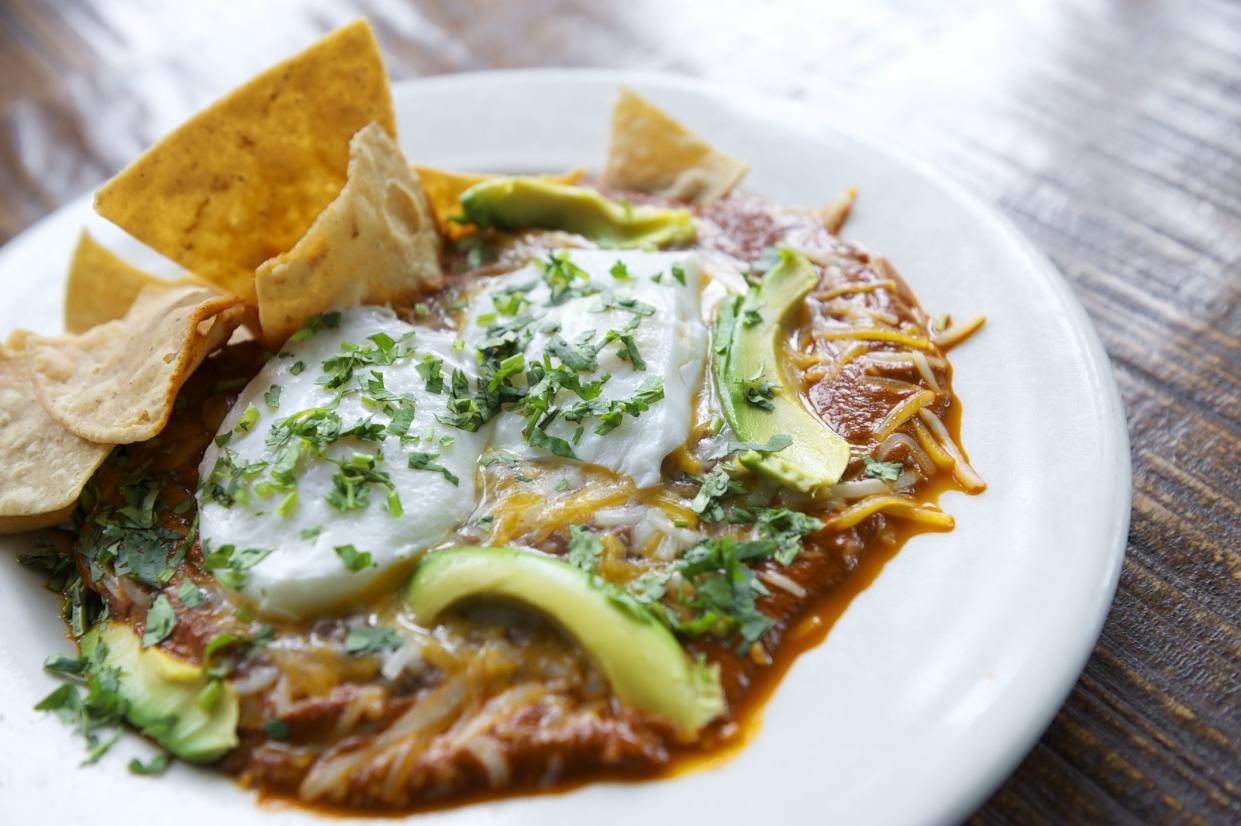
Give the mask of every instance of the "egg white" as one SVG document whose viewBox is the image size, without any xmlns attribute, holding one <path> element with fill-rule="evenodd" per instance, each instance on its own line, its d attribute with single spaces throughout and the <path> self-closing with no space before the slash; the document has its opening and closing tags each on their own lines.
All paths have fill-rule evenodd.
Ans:
<svg viewBox="0 0 1241 826">
<path fill-rule="evenodd" d="M 699 314 L 699 293 L 704 271 L 695 253 L 591 250 L 571 250 L 568 258 L 589 276 L 589 282 L 578 280 L 574 286 L 586 284 L 619 297 L 632 297 L 655 308 L 654 314 L 643 318 L 632 335 L 647 369 L 640 371 L 621 357 L 621 346 L 613 342 L 598 353 L 598 371 L 582 375 L 585 380 L 604 373 L 611 374 L 599 397 L 608 400 L 630 399 L 648 376 L 661 379 L 665 396 L 638 417 L 625 416 L 622 425 L 603 435 L 593 433 L 597 421 L 587 420 L 574 452 L 580 462 L 602 466 L 631 479 L 639 489 L 659 483 L 663 458 L 686 441 L 691 426 L 693 398 L 705 367 L 708 333 Z M 522 269 L 494 278 L 471 301 L 463 336 L 471 349 L 483 339 L 486 325 L 478 320 L 494 313 L 492 294 L 521 285 L 536 284 L 526 295 L 539 319 L 536 326 L 540 331 L 550 324 L 559 326 L 558 335 L 571 342 L 586 331 L 596 331 L 596 341 L 610 329 L 622 329 L 634 316 L 619 309 L 596 311 L 602 302 L 599 294 L 570 299 L 559 306 L 546 306 L 551 290 L 540 278 L 544 265 L 537 260 Z M 545 450 L 531 447 L 522 435 L 528 420 L 512 409 L 498 415 L 491 447 L 524 458 L 566 462 Z M 541 358 L 553 334 L 539 331 L 525 351 L 527 364 Z M 570 441 L 579 425 L 559 419 L 546 429 L 549 434 Z M 569 390 L 561 390 L 555 403 L 567 407 L 577 398 Z M 610 273 L 617 261 L 623 264 L 630 280 L 619 280 Z M 671 275 L 676 264 L 684 275 L 684 284 Z"/>
<path fill-rule="evenodd" d="M 256 495 L 227 507 L 200 493 L 200 535 L 206 550 L 229 546 L 266 549 L 271 553 L 244 573 L 241 595 L 265 614 L 295 618 L 310 616 L 354 600 L 395 569 L 406 567 L 419 550 L 441 543 L 475 509 L 477 462 L 490 434 L 490 424 L 472 433 L 438 423 L 435 416 L 445 412 L 447 395 L 429 393 L 415 366 L 425 353 L 442 359 L 445 382 L 456 367 L 475 377 L 474 361 L 452 346 L 455 334 L 406 324 L 386 308 L 364 307 L 343 310 L 338 328 L 322 330 L 305 341 L 287 344 L 279 357 L 271 359 L 243 391 L 219 431 L 232 433 L 226 447 L 244 461 L 270 460 L 273 454 L 264 444 L 270 428 L 278 420 L 304 409 L 330 405 L 336 393 L 319 384 L 323 361 L 341 352 L 341 343 L 369 344 L 367 337 L 381 331 L 397 340 L 412 331 L 415 358 L 380 368 L 388 391 L 413 396 L 416 412 L 408 434 L 423 437 L 405 445 L 393 434 L 378 442 L 340 439 L 320 459 L 307 459 L 297 477 L 297 503 L 285 517 L 275 513 L 282 494 L 266 498 Z M 366 507 L 342 513 L 327 502 L 338 467 L 326 459 L 347 459 L 355 452 L 372 454 L 381 446 L 384 457 L 378 468 L 388 473 L 405 512 L 397 517 L 385 508 L 386 489 L 371 485 Z M 362 403 L 362 393 L 342 397 L 337 408 L 345 429 L 369 417 L 386 424 L 389 418 Z M 455 486 L 439 472 L 409 468 L 407 458 L 410 451 L 440 454 L 435 460 L 459 479 Z M 355 573 L 347 569 L 335 549 L 344 545 L 371 554 L 373 565 Z M 203 456 L 199 477 L 207 479 L 223 449 L 213 443 Z M 259 420 L 249 432 L 233 432 L 251 404 L 259 411 Z M 281 386 L 279 409 L 270 410 L 263 395 L 274 383 Z M 299 361 L 306 366 L 299 376 L 291 372 Z"/>
</svg>

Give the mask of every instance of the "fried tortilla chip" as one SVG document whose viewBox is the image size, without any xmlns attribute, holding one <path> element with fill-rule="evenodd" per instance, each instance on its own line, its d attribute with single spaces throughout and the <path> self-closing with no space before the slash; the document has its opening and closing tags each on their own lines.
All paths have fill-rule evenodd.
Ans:
<svg viewBox="0 0 1241 826">
<path fill-rule="evenodd" d="M 80 335 L 50 338 L 33 335 L 24 340 L 31 377 L 37 399 L 47 413 L 69 431 L 91 441 L 109 444 L 125 444 L 150 439 L 162 430 L 172 409 L 179 388 L 210 351 L 224 343 L 243 318 L 241 298 L 198 287 L 168 287 L 150 286 L 143 288 L 124 318 L 104 323 Z"/>
<path fill-rule="evenodd" d="M 309 316 L 336 306 L 397 301 L 438 288 L 443 280 L 438 257 L 440 241 L 423 189 L 394 142 L 380 126 L 372 124 L 357 132 L 352 141 L 347 184 L 292 249 L 264 263 L 257 271 L 256 280 L 262 339 L 269 346 L 281 343 Z"/>
<path fill-rule="evenodd" d="M 0 345 L 0 455 L 5 459 L 0 465 L 0 534 L 31 530 L 57 524 L 69 516 L 83 487 L 110 452 L 112 445 L 93 443 L 69 432 L 47 414 L 35 398 L 35 392 L 28 374 L 26 352 Z"/>
<path fill-rule="evenodd" d="M 647 193 L 694 203 L 706 203 L 726 196 L 748 171 L 748 165 L 714 149 L 666 113 L 628 88 L 622 87 L 613 109 L 610 143 L 602 182 L 605 187 Z"/>
<path fill-rule="evenodd" d="M 449 220 L 450 217 L 461 215 L 460 195 L 477 183 L 499 176 L 491 174 L 450 171 L 431 167 L 415 166 L 414 169 L 420 180 L 442 234 L 453 239 L 469 234 L 474 229 Z M 563 173 L 534 176 L 550 182 L 570 185 L 575 184 L 585 175 L 585 169 L 575 168 Z"/>
<path fill-rule="evenodd" d="M 98 212 L 156 250 L 223 289 L 254 302 L 254 270 L 264 261 L 292 247 L 345 183 L 350 137 L 368 123 L 377 122 L 393 137 L 396 131 L 387 78 L 371 29 L 364 19 L 338 29 L 300 54 L 269 69 L 186 122 L 97 191 L 94 204 Z"/>
<path fill-rule="evenodd" d="M 149 274 L 129 264 L 98 243 L 87 231 L 83 230 L 71 261 L 66 288 L 64 322 L 66 330 L 71 333 L 79 333 L 105 322 L 123 317 L 143 287 L 149 285 L 164 286 L 205 285 L 202 281 L 190 275 L 174 279 L 167 279 Z"/>
</svg>

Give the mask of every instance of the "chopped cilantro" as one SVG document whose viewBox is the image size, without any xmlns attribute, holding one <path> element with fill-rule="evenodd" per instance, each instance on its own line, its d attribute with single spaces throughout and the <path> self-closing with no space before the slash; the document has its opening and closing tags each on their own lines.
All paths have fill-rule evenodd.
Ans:
<svg viewBox="0 0 1241 826">
<path fill-rule="evenodd" d="M 375 566 L 370 552 L 357 550 L 352 544 L 334 547 L 334 551 L 341 560 L 347 570 L 356 573 L 366 568 Z"/>
<path fill-rule="evenodd" d="M 763 379 L 761 371 L 752 378 L 741 382 L 741 387 L 743 391 L 745 400 L 749 405 L 769 412 L 775 409 L 774 400 L 776 393 L 780 390 L 780 386 Z"/>
<path fill-rule="evenodd" d="M 506 358 L 500 362 L 498 367 L 488 382 L 487 388 L 489 392 L 495 392 L 511 376 L 519 374 L 525 369 L 525 356 L 521 353 L 517 353 Z"/>
<path fill-rule="evenodd" d="M 728 441 L 706 456 L 707 460 L 718 460 L 735 453 L 746 451 L 753 451 L 763 455 L 769 455 L 783 450 L 792 444 L 792 439 L 788 434 L 776 433 L 766 443 Z"/>
<path fill-rule="evenodd" d="M 280 719 L 271 719 L 264 724 L 264 732 L 272 739 L 278 741 L 286 741 L 290 739 L 291 731 L 289 724 L 285 721 Z"/>
<path fill-rule="evenodd" d="M 401 636 L 391 628 L 371 626 L 354 626 L 349 629 L 345 642 L 345 650 L 351 654 L 375 654 L 387 650 L 395 650 L 403 644 Z"/>
<path fill-rule="evenodd" d="M 94 763 L 119 739 L 127 705 L 119 690 L 120 670 L 106 666 L 106 646 L 100 642 L 90 654 L 77 658 L 80 662 L 71 668 L 61 669 L 58 673 L 80 679 L 86 690 L 83 696 L 75 683 L 65 683 L 55 689 L 35 706 L 36 710 L 53 712 L 65 723 L 72 726 L 86 740 L 87 752 L 86 763 Z"/>
<path fill-rule="evenodd" d="M 193 581 L 186 579 L 179 584 L 176 592 L 178 599 L 185 608 L 193 608 L 197 607 L 205 602 L 205 596 L 202 590 L 195 585 Z"/>
<path fill-rule="evenodd" d="M 633 334 L 636 330 L 642 317 L 636 315 L 629 324 L 621 330 L 609 330 L 605 338 L 605 344 L 615 341 L 621 342 L 621 358 L 627 360 L 636 371 L 645 371 L 646 364 L 639 351 Z"/>
<path fill-rule="evenodd" d="M 476 234 L 468 236 L 456 242 L 457 250 L 465 252 L 465 266 L 470 269 L 476 269 L 496 258 L 496 252 L 485 239 Z"/>
<path fill-rule="evenodd" d="M 84 675 L 89 665 L 88 659 L 81 657 L 70 657 L 62 655 L 54 655 L 47 658 L 43 665 L 44 669 L 62 677 L 80 677 Z"/>
<path fill-rule="evenodd" d="M 399 437 L 407 434 L 415 415 L 415 408 L 413 404 L 408 402 L 404 402 L 394 410 L 386 430 L 388 434 L 395 435 Z"/>
<path fill-rule="evenodd" d="M 258 420 L 260 416 L 259 410 L 254 404 L 250 404 L 243 412 L 234 428 L 234 432 L 241 433 L 245 433 L 251 431 Z"/>
<path fill-rule="evenodd" d="M 435 461 L 441 454 L 425 452 L 410 452 L 408 456 L 408 465 L 411 469 L 438 472 L 449 482 L 455 486 L 459 486 L 460 479 L 448 469 Z"/>
<path fill-rule="evenodd" d="M 399 500 L 389 475 L 375 466 L 383 459 L 382 453 L 371 454 L 355 453 L 347 460 L 328 459 L 340 469 L 332 476 L 333 488 L 325 497 L 329 505 L 342 512 L 365 508 L 368 504 L 370 487 L 374 485 L 380 485 L 388 490 L 388 510 L 394 516 L 401 515 Z"/>
<path fill-rule="evenodd" d="M 528 442 L 534 448 L 546 450 L 554 455 L 564 458 L 573 459 L 577 457 L 570 443 L 564 439 L 549 434 L 542 428 L 537 426 L 529 433 Z"/>
<path fill-rule="evenodd" d="M 543 267 L 542 278 L 551 291 L 549 304 L 557 306 L 572 298 L 588 293 L 589 287 L 574 287 L 574 282 L 579 280 L 589 285 L 589 274 L 570 260 L 568 251 L 551 252 Z"/>
<path fill-rule="evenodd" d="M 298 500 L 298 495 L 296 489 L 288 493 L 282 500 L 275 510 L 275 512 L 278 516 L 287 517 L 296 507 Z"/>
<path fill-rule="evenodd" d="M 657 310 L 654 306 L 629 296 L 621 296 L 608 292 L 600 297 L 600 302 L 588 310 L 593 313 L 598 313 L 613 310 L 628 312 L 639 318 L 644 318 L 654 315 Z"/>
<path fill-rule="evenodd" d="M 743 651 L 756 641 L 774 625 L 774 621 L 756 608 L 756 599 L 769 593 L 747 562 L 768 558 L 778 548 L 772 540 L 736 541 L 726 536 L 708 539 L 692 548 L 672 566 L 692 587 L 692 594 L 683 603 L 691 611 L 688 619 L 668 610 L 662 614 L 676 630 L 691 636 L 707 634 L 726 639 L 740 636 L 739 650 Z"/>
<path fill-rule="evenodd" d="M 741 483 L 731 478 L 723 465 L 717 465 L 701 482 L 699 490 L 691 502 L 691 509 L 706 521 L 715 522 L 721 521 L 724 516 L 722 501 L 729 497 L 744 493 L 745 489 Z"/>
<path fill-rule="evenodd" d="M 573 566 L 589 573 L 593 573 L 603 550 L 602 541 L 588 527 L 576 525 L 570 528 L 570 537 L 567 553 L 567 561 Z"/>
<path fill-rule="evenodd" d="M 62 592 L 76 569 L 71 555 L 60 552 L 56 546 L 47 540 L 37 540 L 32 551 L 18 555 L 18 561 L 21 566 L 33 572 L 46 576 L 45 586 L 51 591 Z"/>
<path fill-rule="evenodd" d="M 203 651 L 202 658 L 204 664 L 210 663 L 216 652 L 230 647 L 250 645 L 252 641 L 244 635 L 230 632 L 225 632 L 216 635 L 208 642 Z"/>
<path fill-rule="evenodd" d="M 495 464 L 499 463 L 503 464 L 507 467 L 512 468 L 520 464 L 520 460 L 516 457 L 509 454 L 496 452 L 479 458 L 479 464 L 484 467 L 490 467 Z"/>
<path fill-rule="evenodd" d="M 316 381 L 327 389 L 342 391 L 351 383 L 357 370 L 369 366 L 388 366 L 413 354 L 409 343 L 412 333 L 404 336 L 398 343 L 382 332 L 369 337 L 371 345 L 363 346 L 348 342 L 342 342 L 338 353 L 322 362 L 323 375 Z"/>
<path fill-rule="evenodd" d="M 865 468 L 864 475 L 868 477 L 888 481 L 896 481 L 903 471 L 903 465 L 899 463 L 879 461 L 867 456 L 862 459 Z"/>
<path fill-rule="evenodd" d="M 632 281 L 633 277 L 622 260 L 617 260 L 612 266 L 609 271 L 613 278 L 619 281 Z"/>
<path fill-rule="evenodd" d="M 132 758 L 127 765 L 130 773 L 143 776 L 158 776 L 164 773 L 171 764 L 172 758 L 168 752 L 161 752 L 152 757 L 148 763 L 144 764 L 137 758 Z"/>
<path fill-rule="evenodd" d="M 281 395 L 281 386 L 278 384 L 272 384 L 264 394 L 265 405 L 272 410 L 278 409 Z"/>
<path fill-rule="evenodd" d="M 272 550 L 253 547 L 237 550 L 234 545 L 228 544 L 206 553 L 204 557 L 204 568 L 215 572 L 216 579 L 223 585 L 234 590 L 240 589 L 244 585 L 245 573 L 269 555 Z"/>
<path fill-rule="evenodd" d="M 824 525 L 820 520 L 802 513 L 780 507 L 778 508 L 760 508 L 755 511 L 754 516 L 762 537 L 774 542 L 778 546 L 773 556 L 781 565 L 789 565 L 800 552 L 802 538 L 821 529 Z"/>
<path fill-rule="evenodd" d="M 148 608 L 141 647 L 146 648 L 157 644 L 167 638 L 171 633 L 176 624 L 175 611 L 165 595 L 159 594 L 149 608 Z"/>
<path fill-rule="evenodd" d="M 289 339 L 290 342 L 296 342 L 308 339 L 324 328 L 333 329 L 338 328 L 341 318 L 341 314 L 338 310 L 329 313 L 310 315 L 302 324 L 299 330 L 294 333 Z"/>
<path fill-rule="evenodd" d="M 686 285 L 686 276 L 683 267 L 679 264 L 673 264 L 670 269 L 672 277 L 681 285 Z"/>
<path fill-rule="evenodd" d="M 523 305 L 529 304 L 529 301 L 520 289 L 499 290 L 492 294 L 492 301 L 497 313 L 502 316 L 514 316 L 521 312 Z"/>
<path fill-rule="evenodd" d="M 596 356 L 596 350 L 588 343 L 593 336 L 593 331 L 589 331 L 575 343 L 569 342 L 559 335 L 555 336 L 548 345 L 547 352 L 559 359 L 564 366 L 579 372 L 596 370 L 598 366 Z"/>
<path fill-rule="evenodd" d="M 643 574 L 627 585 L 629 591 L 639 602 L 646 603 L 658 602 L 666 593 L 667 575 L 660 572 L 651 571 Z"/>
</svg>

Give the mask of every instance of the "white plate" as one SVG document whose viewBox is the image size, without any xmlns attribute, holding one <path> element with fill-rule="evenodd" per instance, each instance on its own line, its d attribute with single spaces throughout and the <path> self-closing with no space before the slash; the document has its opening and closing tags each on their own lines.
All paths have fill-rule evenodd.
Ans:
<svg viewBox="0 0 1241 826">
<path fill-rule="evenodd" d="M 466 169 L 535 171 L 582 165 L 598 170 L 605 150 L 609 107 L 618 83 L 629 83 L 753 168 L 744 187 L 787 204 L 818 205 L 857 184 L 861 197 L 845 234 L 891 257 L 931 313 L 988 314 L 984 332 L 953 353 L 956 389 L 964 404 L 963 441 L 990 488 L 983 496 L 945 495 L 941 504 L 958 519 L 955 532 L 915 537 L 851 606 L 823 645 L 799 659 L 765 711 L 761 733 L 737 758 L 719 767 L 659 782 L 591 785 L 571 793 L 488 803 L 422 816 L 419 823 L 597 824 L 602 823 L 931 823 L 956 821 L 978 806 L 1030 749 L 1070 690 L 1096 638 L 1114 590 L 1127 534 L 1131 478 L 1125 424 L 1108 361 L 1083 311 L 1060 276 L 1009 224 L 933 173 L 837 129 L 827 117 L 795 105 L 665 76 L 575 71 L 538 71 L 454 76 L 401 84 L 394 89 L 404 151 L 416 162 Z M 5 553 L 0 562 L 0 807 L 9 823 L 65 822 L 125 811 L 127 822 L 287 824 L 316 820 L 302 811 L 257 807 L 252 796 L 211 772 L 178 766 L 161 780 L 130 776 L 124 763 L 142 744 L 128 743 L 95 767 L 77 768 L 82 747 L 57 720 L 30 710 L 56 683 L 39 669 L 46 654 L 67 648 L 51 597 Z M 0 333 L 18 326 L 58 331 L 62 284 L 74 237 L 84 222 L 121 252 L 147 263 L 154 258 L 91 214 L 85 197 L 48 218 L 0 251 Z M 22 543 L 4 538 L 0 550 L 16 552 Z"/>
</svg>

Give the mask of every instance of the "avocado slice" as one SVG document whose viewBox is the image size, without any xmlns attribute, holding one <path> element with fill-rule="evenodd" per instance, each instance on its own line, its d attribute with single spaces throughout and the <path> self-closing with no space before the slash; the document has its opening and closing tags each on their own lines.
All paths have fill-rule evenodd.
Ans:
<svg viewBox="0 0 1241 826">
<path fill-rule="evenodd" d="M 460 199 L 465 219 L 474 225 L 508 231 L 532 228 L 565 231 L 578 234 L 607 247 L 660 247 L 694 242 L 697 230 L 689 212 L 683 209 L 665 209 L 647 205 L 632 205 L 608 199 L 593 189 L 524 176 L 490 178 L 473 186 L 462 194 Z"/>
<path fill-rule="evenodd" d="M 517 603 L 536 610 L 557 623 L 586 650 L 623 704 L 667 718 L 682 733 L 692 735 L 724 711 L 724 700 L 717 667 L 693 662 L 671 633 L 644 607 L 616 586 L 547 555 L 508 547 L 459 546 L 428 554 L 420 563 L 406 589 L 405 598 L 416 622 L 428 626 L 443 610 L 465 599 L 494 600 Z"/>
<path fill-rule="evenodd" d="M 237 745 L 238 701 L 229 684 L 221 681 L 218 688 L 204 694 L 211 680 L 202 666 L 189 663 L 156 648 L 141 649 L 140 638 L 123 623 L 106 622 L 83 637 L 83 654 L 94 655 L 98 646 L 102 646 L 101 657 L 103 667 L 118 669 L 120 673 L 118 691 L 126 703 L 126 718 L 132 724 L 179 758 L 188 762 L 203 763 L 214 761 Z"/>
<path fill-rule="evenodd" d="M 724 416 L 739 439 L 754 443 L 765 443 L 778 434 L 787 434 L 793 441 L 786 449 L 774 453 L 742 452 L 737 461 L 797 491 L 810 492 L 838 482 L 850 458 L 850 445 L 809 410 L 783 373 L 782 343 L 787 335 L 786 321 L 819 279 L 806 257 L 783 249 L 780 260 L 747 295 L 734 297 L 723 304 L 716 322 L 713 371 Z"/>
</svg>

